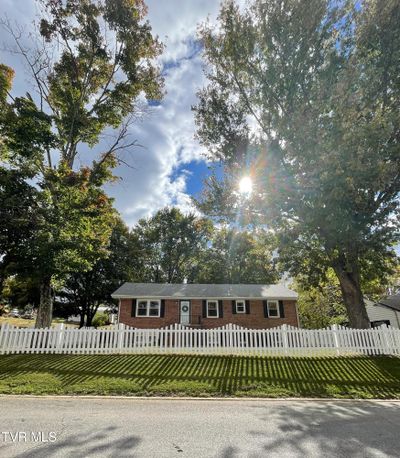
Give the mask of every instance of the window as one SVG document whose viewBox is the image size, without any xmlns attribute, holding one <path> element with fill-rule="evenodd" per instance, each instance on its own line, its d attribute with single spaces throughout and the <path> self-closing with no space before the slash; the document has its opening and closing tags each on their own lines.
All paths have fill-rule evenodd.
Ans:
<svg viewBox="0 0 400 458">
<path fill-rule="evenodd" d="M 139 317 L 160 317 L 160 300 L 138 300 L 137 305 L 137 311 L 136 315 Z"/>
<path fill-rule="evenodd" d="M 208 300 L 207 303 L 207 318 L 217 318 L 219 317 L 218 302 L 219 301 L 213 300 Z"/>
<path fill-rule="evenodd" d="M 268 316 L 273 318 L 276 317 L 276 318 L 280 317 L 278 301 L 268 301 Z"/>
<path fill-rule="evenodd" d="M 138 301 L 137 308 L 137 316 L 147 316 L 147 301 Z"/>
<path fill-rule="evenodd" d="M 246 313 L 246 309 L 245 302 L 244 300 L 237 300 L 236 303 L 236 313 Z"/>
<path fill-rule="evenodd" d="M 379 320 L 377 321 L 371 321 L 371 327 L 374 328 L 379 327 L 383 325 L 391 326 L 390 325 L 390 320 Z"/>
</svg>

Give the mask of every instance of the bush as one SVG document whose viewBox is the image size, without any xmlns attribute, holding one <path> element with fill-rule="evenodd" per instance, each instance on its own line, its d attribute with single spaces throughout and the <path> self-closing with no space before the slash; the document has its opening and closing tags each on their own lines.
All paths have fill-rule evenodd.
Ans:
<svg viewBox="0 0 400 458">
<path fill-rule="evenodd" d="M 109 325 L 110 323 L 108 314 L 103 312 L 104 313 L 96 313 L 95 317 L 93 318 L 92 325 L 97 328 L 98 327 Z"/>
</svg>

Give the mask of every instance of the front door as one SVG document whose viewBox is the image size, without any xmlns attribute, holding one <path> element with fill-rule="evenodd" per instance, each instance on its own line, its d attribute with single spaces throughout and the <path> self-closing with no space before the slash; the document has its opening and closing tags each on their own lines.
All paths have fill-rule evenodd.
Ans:
<svg viewBox="0 0 400 458">
<path fill-rule="evenodd" d="M 180 323 L 184 325 L 188 325 L 190 322 L 190 301 L 180 301 Z"/>
</svg>

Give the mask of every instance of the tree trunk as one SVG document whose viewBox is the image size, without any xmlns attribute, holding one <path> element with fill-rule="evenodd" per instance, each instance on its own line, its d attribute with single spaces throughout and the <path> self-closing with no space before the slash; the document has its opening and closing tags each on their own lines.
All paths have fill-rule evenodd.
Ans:
<svg viewBox="0 0 400 458">
<path fill-rule="evenodd" d="M 88 327 L 92 326 L 92 323 L 93 319 L 97 312 L 99 305 L 88 305 L 87 317 L 87 321 L 86 324 Z"/>
<path fill-rule="evenodd" d="M 53 309 L 53 294 L 51 286 L 51 277 L 47 277 L 42 280 L 40 287 L 40 302 L 35 324 L 35 328 L 43 328 L 51 326 Z"/>
<path fill-rule="evenodd" d="M 80 328 L 84 327 L 85 321 L 85 311 L 83 308 L 80 312 L 80 321 L 79 328 Z"/>
<path fill-rule="evenodd" d="M 341 265 L 335 265 L 334 269 L 339 281 L 343 298 L 349 317 L 350 327 L 360 329 L 365 329 L 370 328 L 370 321 L 366 309 L 360 284 L 360 279 L 357 267 L 352 265 L 352 269 L 345 268 Z"/>
<path fill-rule="evenodd" d="M 91 311 L 89 306 L 89 308 L 87 314 L 86 326 L 89 327 L 93 326 L 92 325 L 92 323 L 94 315 Z"/>
</svg>

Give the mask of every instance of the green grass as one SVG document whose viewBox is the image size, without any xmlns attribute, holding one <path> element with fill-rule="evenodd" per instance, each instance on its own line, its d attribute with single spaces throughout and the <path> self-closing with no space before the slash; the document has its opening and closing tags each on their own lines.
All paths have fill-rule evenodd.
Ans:
<svg viewBox="0 0 400 458">
<path fill-rule="evenodd" d="M 400 398 L 400 359 L 395 357 L 368 357 L 364 356 L 303 358 L 180 355 L 60 355 L 52 354 L 26 355 L 0 355 L 0 394 L 63 394 L 162 395 L 214 396 L 295 397 L 375 398 Z"/>
<path fill-rule="evenodd" d="M 7 316 L 0 316 L 0 326 L 7 324 L 11 326 L 16 326 L 22 328 L 34 327 L 35 321 L 34 319 L 29 319 L 19 318 Z M 78 327 L 78 323 L 69 323 L 64 319 L 54 318 L 52 322 L 52 327 L 56 327 L 58 324 L 63 323 L 68 327 Z"/>
</svg>

